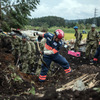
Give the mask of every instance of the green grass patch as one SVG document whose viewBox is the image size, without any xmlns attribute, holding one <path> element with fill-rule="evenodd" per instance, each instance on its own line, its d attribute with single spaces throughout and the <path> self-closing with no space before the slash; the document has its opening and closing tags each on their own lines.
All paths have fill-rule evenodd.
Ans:
<svg viewBox="0 0 100 100">
<path fill-rule="evenodd" d="M 28 92 L 30 93 L 34 95 L 35 95 L 35 88 L 32 86 L 31 90 Z"/>
<path fill-rule="evenodd" d="M 75 38 L 74 33 L 65 33 L 64 38 L 66 40 L 76 39 Z M 81 34 L 83 35 L 82 39 L 87 38 L 87 34 Z"/>
</svg>

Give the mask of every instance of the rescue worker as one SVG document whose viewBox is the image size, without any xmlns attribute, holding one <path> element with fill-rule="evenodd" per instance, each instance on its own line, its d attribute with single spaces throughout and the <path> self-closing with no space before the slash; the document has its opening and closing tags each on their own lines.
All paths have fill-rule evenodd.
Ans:
<svg viewBox="0 0 100 100">
<path fill-rule="evenodd" d="M 59 50 L 62 45 L 62 38 L 64 37 L 64 33 L 61 29 L 57 29 L 54 33 L 55 33 L 55 35 L 51 33 L 47 33 L 43 34 L 41 33 L 37 33 L 38 35 L 44 37 L 46 39 L 45 48 L 44 46 L 44 51 L 39 53 L 43 54 L 43 62 L 44 60 L 45 64 L 42 63 L 41 67 L 42 67 L 40 74 L 39 79 L 40 82 L 44 82 L 46 79 L 48 70 L 52 61 L 56 62 L 57 63 L 63 67 L 66 74 L 71 72 L 71 69 L 68 62 L 64 57 L 59 54 Z"/>
<path fill-rule="evenodd" d="M 82 34 L 78 32 L 78 27 L 76 26 L 74 27 L 75 31 L 75 35 L 73 35 L 77 38 L 76 39 L 74 46 L 74 50 L 77 52 L 79 47 L 80 41 L 81 43 L 82 35 Z"/>
<path fill-rule="evenodd" d="M 21 64 L 21 66 L 20 70 L 25 73 L 30 73 L 29 71 L 29 67 L 28 63 L 29 65 L 29 61 L 31 58 L 31 46 L 29 42 L 27 41 L 27 37 L 24 33 L 22 36 L 22 39 L 20 47 L 20 51 L 21 55 L 19 56 Z"/>
<path fill-rule="evenodd" d="M 93 59 L 93 64 L 96 64 L 99 58 L 100 54 L 100 46 L 98 47 Z"/>
<path fill-rule="evenodd" d="M 92 52 L 91 56 L 94 57 L 94 55 L 95 55 L 98 44 L 99 34 L 95 29 L 96 25 L 94 24 L 92 24 L 91 27 L 91 29 L 88 33 L 86 43 L 87 44 L 86 47 L 86 59 L 89 59 L 89 56 L 91 52 L 92 50 Z"/>
<path fill-rule="evenodd" d="M 100 60 L 100 38 L 99 41 L 98 45 L 99 45 L 97 49 L 92 62 L 94 63 L 92 64 L 97 64 L 98 60 Z M 98 32 L 99 34 L 100 36 L 100 31 Z"/>
<path fill-rule="evenodd" d="M 14 63 L 16 64 L 18 57 L 20 53 L 20 48 L 21 38 L 19 38 L 18 35 L 17 37 L 15 32 L 11 32 L 11 37 L 12 35 L 11 40 L 12 53 L 13 54 L 15 58 Z"/>
<path fill-rule="evenodd" d="M 36 50 L 36 49 L 35 45 L 33 41 L 35 40 L 33 39 L 32 38 L 29 42 L 31 46 L 31 59 L 29 61 L 29 66 L 30 74 L 33 75 L 34 75 L 36 70 L 36 65 L 35 67 L 36 64 L 36 60 L 35 62 L 36 58 L 36 54 L 35 56 Z"/>
<path fill-rule="evenodd" d="M 40 48 L 41 51 L 44 51 L 44 47 L 46 42 L 46 39 L 44 37 L 40 42 L 38 41 Z M 41 66 L 41 62 L 42 64 L 40 57 L 39 58 L 38 62 L 39 66 Z M 39 37 L 40 37 L 40 36 L 39 35 Z"/>
</svg>

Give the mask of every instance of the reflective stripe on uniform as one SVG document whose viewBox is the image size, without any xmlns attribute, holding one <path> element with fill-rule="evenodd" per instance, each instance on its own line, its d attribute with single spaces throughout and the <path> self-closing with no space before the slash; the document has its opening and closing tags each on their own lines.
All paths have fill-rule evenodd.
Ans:
<svg viewBox="0 0 100 100">
<path fill-rule="evenodd" d="M 51 50 L 55 53 L 54 54 L 58 52 L 56 49 L 54 49 L 45 43 L 45 48 L 49 50 Z"/>
<path fill-rule="evenodd" d="M 65 73 L 70 73 L 71 72 L 71 68 L 69 66 L 69 69 L 65 69 L 65 71 L 64 69 Z"/>
<path fill-rule="evenodd" d="M 58 52 L 56 49 L 51 50 L 55 53 L 54 54 Z"/>
<path fill-rule="evenodd" d="M 46 75 L 42 76 L 41 74 L 39 77 L 40 80 L 46 80 Z"/>
</svg>

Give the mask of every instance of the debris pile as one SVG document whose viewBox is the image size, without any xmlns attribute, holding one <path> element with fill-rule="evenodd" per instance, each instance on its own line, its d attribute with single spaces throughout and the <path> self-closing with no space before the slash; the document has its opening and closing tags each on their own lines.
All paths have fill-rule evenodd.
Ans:
<svg viewBox="0 0 100 100">
<path fill-rule="evenodd" d="M 38 76 L 31 76 L 30 78 L 32 83 L 26 81 L 21 79 L 17 74 L 15 70 L 14 62 L 14 58 L 11 53 L 6 53 L 5 51 L 5 47 L 3 50 L 1 47 L 0 52 L 0 100 L 16 100 L 39 100 L 71 100 L 69 99 L 76 100 L 90 100 L 88 99 L 95 100 L 99 100 L 100 96 L 98 92 L 92 89 L 95 87 L 100 87 L 100 68 L 96 66 L 92 65 L 89 64 L 89 61 L 86 60 L 82 57 L 84 57 L 84 53 L 79 57 L 74 57 L 70 55 L 68 55 L 68 50 L 67 52 L 66 48 L 62 48 L 62 49 L 60 52 L 68 61 L 73 71 L 70 74 L 66 75 L 65 74 L 63 70 L 59 65 L 55 64 L 54 65 L 55 68 L 54 73 L 52 75 L 48 75 L 46 82 L 42 83 L 41 84 L 38 80 Z M 82 90 L 80 91 L 79 92 L 81 86 L 83 86 Z M 60 69 L 55 69 L 57 68 L 59 68 Z M 27 78 L 29 78 L 28 75 Z M 74 93 L 73 91 L 74 89 Z"/>
</svg>

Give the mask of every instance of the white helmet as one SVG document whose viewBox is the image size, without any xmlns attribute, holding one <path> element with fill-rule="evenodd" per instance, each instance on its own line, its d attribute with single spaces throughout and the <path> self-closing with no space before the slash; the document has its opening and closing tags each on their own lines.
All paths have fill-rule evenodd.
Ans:
<svg viewBox="0 0 100 100">
<path fill-rule="evenodd" d="M 90 26 L 95 28 L 96 26 L 97 25 L 93 24 Z"/>
</svg>

